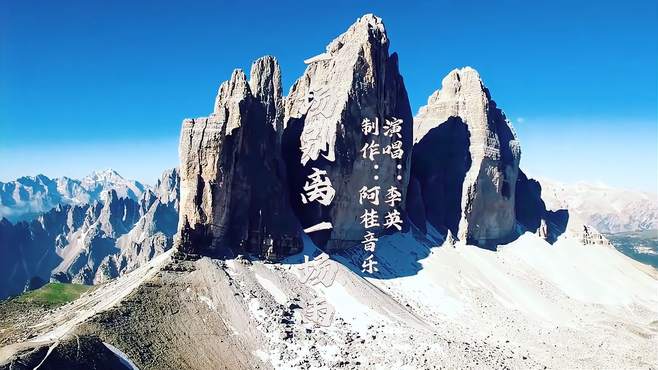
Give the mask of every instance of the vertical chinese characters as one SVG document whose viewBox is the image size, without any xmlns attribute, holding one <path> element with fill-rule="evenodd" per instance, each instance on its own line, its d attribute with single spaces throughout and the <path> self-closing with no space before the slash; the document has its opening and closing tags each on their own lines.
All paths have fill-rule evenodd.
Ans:
<svg viewBox="0 0 658 370">
<path fill-rule="evenodd" d="M 301 279 L 302 283 L 312 286 L 321 284 L 329 288 L 333 283 L 339 268 L 336 263 L 332 261 L 326 253 L 322 253 L 310 261 L 308 256 L 304 256 L 305 261 L 298 268 L 301 273 Z M 329 326 L 332 322 L 335 310 L 323 297 L 318 297 L 306 303 L 302 313 L 302 318 L 306 321 L 322 326 Z"/>
<path fill-rule="evenodd" d="M 328 176 L 326 171 L 313 167 L 313 173 L 307 176 L 310 181 L 307 180 L 303 188 L 304 193 L 300 194 L 303 204 L 307 204 L 315 201 L 325 206 L 329 206 L 333 200 L 336 193 Z M 309 233 L 321 230 L 331 229 L 334 226 L 329 222 L 321 222 L 317 224 L 306 228 L 305 227 L 304 232 Z"/>
<path fill-rule="evenodd" d="M 391 186 L 384 195 L 384 203 L 390 207 L 380 224 L 380 216 L 377 209 L 372 206 L 380 206 L 380 194 L 383 190 L 380 185 L 366 185 L 359 190 L 359 203 L 365 207 L 359 222 L 364 226 L 365 234 L 361 243 L 367 256 L 362 263 L 362 271 L 371 274 L 379 271 L 375 257 L 376 244 L 378 240 L 374 231 L 382 226 L 386 229 L 392 228 L 401 231 L 403 223 L 400 212 L 395 208 L 402 200 L 402 195 L 397 186 Z M 362 122 L 362 131 L 366 138 L 366 142 L 360 151 L 363 159 L 368 160 L 373 163 L 373 168 L 377 171 L 380 167 L 377 161 L 382 157 L 396 161 L 400 161 L 403 157 L 402 138 L 401 130 L 403 121 L 397 118 L 385 119 L 380 131 L 380 118 L 376 117 L 372 120 L 366 117 Z M 382 136 L 390 137 L 390 143 L 382 147 L 373 136 L 379 136 L 381 131 Z M 396 166 L 398 173 L 395 178 L 399 181 L 403 178 L 399 173 L 403 167 L 399 162 Z M 373 180 L 378 181 L 380 176 L 375 175 Z"/>
</svg>

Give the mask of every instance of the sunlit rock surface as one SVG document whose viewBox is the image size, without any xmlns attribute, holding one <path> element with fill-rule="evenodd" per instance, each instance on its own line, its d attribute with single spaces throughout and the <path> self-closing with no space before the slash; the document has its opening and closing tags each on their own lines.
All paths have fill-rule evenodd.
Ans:
<svg viewBox="0 0 658 370">
<path fill-rule="evenodd" d="M 263 254 L 263 239 L 272 236 L 275 252 L 284 254 L 296 244 L 299 236 L 299 226 L 292 212 L 288 198 L 285 172 L 279 148 L 281 109 L 280 68 L 273 57 L 264 57 L 255 62 L 252 67 L 250 83 L 241 70 L 235 70 L 229 80 L 221 84 L 215 103 L 214 112 L 208 117 L 186 119 L 183 123 L 180 142 L 181 174 L 181 210 L 179 219 L 180 249 L 187 253 L 220 257 L 231 256 L 242 252 L 246 249 Z"/>
</svg>

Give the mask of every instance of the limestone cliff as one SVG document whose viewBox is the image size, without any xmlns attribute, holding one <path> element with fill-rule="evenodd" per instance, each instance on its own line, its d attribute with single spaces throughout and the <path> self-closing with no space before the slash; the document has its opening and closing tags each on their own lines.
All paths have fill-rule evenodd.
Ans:
<svg viewBox="0 0 658 370">
<path fill-rule="evenodd" d="M 303 227 L 308 229 L 321 223 L 332 227 L 308 233 L 317 244 L 325 246 L 328 250 L 345 248 L 358 244 L 363 237 L 364 229 L 359 220 L 365 207 L 359 201 L 359 192 L 362 187 L 380 186 L 382 196 L 394 185 L 402 194 L 402 202 L 395 205 L 400 209 L 404 208 L 412 135 L 412 116 L 403 80 L 399 73 L 397 54 L 389 54 L 389 41 L 382 19 L 372 15 L 364 15 L 344 33 L 328 44 L 325 52 L 305 61 L 308 65 L 303 75 L 294 83 L 286 100 L 285 132 L 283 139 L 283 149 L 289 176 L 291 197 L 295 211 Z M 335 191 L 335 197 L 326 204 L 310 201 L 304 202 L 305 187 L 315 170 L 325 171 Z M 384 217 L 391 209 L 382 199 L 377 206 L 369 204 L 365 208 L 377 210 L 382 232 Z M 367 136 L 361 128 L 365 119 L 378 123 L 378 136 L 371 131 Z M 399 132 L 387 136 L 383 125 L 399 119 Z M 385 153 L 385 148 L 398 147 L 397 156 Z M 370 161 L 370 150 L 373 146 L 376 153 Z"/>
<path fill-rule="evenodd" d="M 290 207 L 284 168 L 278 143 L 281 132 L 281 92 L 280 70 L 275 58 L 265 57 L 256 61 L 252 67 L 250 83 L 242 70 L 235 70 L 229 80 L 221 84 L 216 99 L 213 113 L 208 117 L 187 119 L 183 122 L 179 149 L 180 153 L 181 192 L 179 226 L 181 250 L 188 253 L 218 257 L 231 256 L 248 250 L 261 254 L 267 239 L 271 236 L 273 245 L 278 253 L 284 253 L 299 242 L 299 227 Z"/>
<path fill-rule="evenodd" d="M 560 235 L 565 232 L 570 219 L 569 213 L 566 209 L 548 210 L 541 196 L 542 194 L 542 185 L 536 180 L 528 178 L 520 169 L 516 186 L 515 207 L 516 219 L 521 232 L 529 231 L 537 234 L 550 243 L 554 243 Z"/>
<path fill-rule="evenodd" d="M 431 95 L 426 106 L 422 107 L 415 118 L 414 143 L 431 156 L 433 151 L 422 146 L 435 147 L 430 142 L 442 139 L 432 134 L 432 130 L 442 130 L 463 142 L 468 141 L 468 154 L 462 153 L 458 148 L 450 149 L 450 157 L 435 160 L 448 160 L 438 178 L 431 179 L 434 173 L 412 180 L 412 185 L 417 187 L 423 199 L 446 197 L 454 213 L 456 195 L 460 198 L 460 217 L 457 235 L 459 239 L 468 243 L 492 248 L 499 243 L 509 241 L 515 236 L 515 190 L 520 158 L 520 148 L 515 134 L 504 114 L 497 106 L 476 71 L 469 67 L 451 71 L 442 81 L 442 88 Z M 429 216 L 427 221 L 445 223 L 433 226 L 454 230 L 454 220 Z M 464 174 L 460 192 L 452 181 L 457 176 L 462 176 L 461 172 L 467 163 L 468 168 Z M 443 207 L 439 200 L 425 206 Z M 458 132 L 463 124 L 469 133 Z M 448 149 L 436 147 L 437 153 Z M 444 124 L 453 125 L 449 130 Z M 414 162 L 423 158 L 414 158 Z M 452 140 L 449 145 L 456 144 Z"/>
</svg>

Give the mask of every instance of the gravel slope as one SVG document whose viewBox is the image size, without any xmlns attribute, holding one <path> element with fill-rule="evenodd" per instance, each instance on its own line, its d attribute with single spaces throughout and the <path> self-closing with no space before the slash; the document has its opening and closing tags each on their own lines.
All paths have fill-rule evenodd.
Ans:
<svg viewBox="0 0 658 370">
<path fill-rule="evenodd" d="M 56 340 L 67 344 L 74 336 L 90 338 L 90 343 L 107 343 L 117 348 L 140 369 L 186 368 L 253 369 L 285 368 L 412 369 L 455 368 L 658 368 L 658 273 L 609 247 L 592 246 L 586 247 L 567 237 L 551 246 L 530 233 L 494 252 L 464 245 L 437 247 L 435 241 L 408 234 L 400 234 L 383 238 L 378 246 L 379 278 L 364 277 L 354 263 L 360 261 L 358 252 L 334 256 L 335 279 L 327 286 L 303 281 L 301 269 L 302 254 L 273 265 L 243 259 L 222 261 L 205 258 L 192 262 L 165 255 L 144 268 L 86 295 L 67 308 L 46 316 L 30 343 L 2 348 L 0 355 L 6 367 L 11 356 L 32 347 L 51 347 Z M 304 311 L 316 297 L 323 299 L 336 311 L 328 327 L 316 325 L 304 316 Z M 303 254 L 312 255 L 318 252 L 308 242 Z"/>
</svg>

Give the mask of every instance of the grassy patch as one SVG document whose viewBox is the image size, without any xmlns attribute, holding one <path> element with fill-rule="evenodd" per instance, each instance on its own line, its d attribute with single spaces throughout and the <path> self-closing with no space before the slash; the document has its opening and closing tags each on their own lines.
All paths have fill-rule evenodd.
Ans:
<svg viewBox="0 0 658 370">
<path fill-rule="evenodd" d="M 22 303 L 33 304 L 48 307 L 53 307 L 63 305 L 76 299 L 85 292 L 93 288 L 92 286 L 76 284 L 53 283 L 49 283 L 39 289 L 25 293 L 13 299 L 16 303 Z"/>
</svg>

